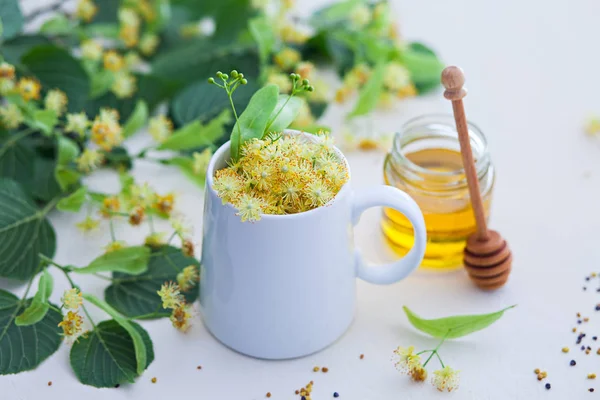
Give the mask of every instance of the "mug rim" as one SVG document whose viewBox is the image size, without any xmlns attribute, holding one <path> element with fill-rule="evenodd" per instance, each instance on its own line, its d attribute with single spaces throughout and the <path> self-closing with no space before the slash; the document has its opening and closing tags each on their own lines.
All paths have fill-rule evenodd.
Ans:
<svg viewBox="0 0 600 400">
<path fill-rule="evenodd" d="M 336 145 L 332 147 L 344 163 L 348 172 L 348 180 L 330 201 L 323 205 L 310 210 L 292 214 L 260 214 L 261 220 L 265 219 L 268 220 L 298 218 L 312 213 L 313 214 L 332 205 L 343 195 L 349 191 L 349 186 L 351 179 L 351 170 L 347 158 Z M 206 173 L 206 187 L 216 198 L 221 199 L 213 188 L 213 183 L 216 163 L 223 155 L 227 151 L 229 151 L 231 141 L 227 141 L 217 149 L 211 158 Z M 301 135 L 312 140 L 320 140 L 316 135 L 303 131 L 291 129 L 284 129 L 283 134 Z M 220 204 L 235 211 L 238 210 L 230 203 Z"/>
</svg>

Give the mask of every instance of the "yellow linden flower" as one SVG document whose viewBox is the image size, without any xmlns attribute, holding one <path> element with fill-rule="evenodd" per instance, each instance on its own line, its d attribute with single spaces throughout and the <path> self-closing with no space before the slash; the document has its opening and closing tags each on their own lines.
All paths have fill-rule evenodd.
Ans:
<svg viewBox="0 0 600 400">
<path fill-rule="evenodd" d="M 90 39 L 82 42 L 81 45 L 81 53 L 83 58 L 87 60 L 96 61 L 100 60 L 102 57 L 103 49 L 100 43 L 94 40 Z"/>
<path fill-rule="evenodd" d="M 193 242 L 189 240 L 186 239 L 182 241 L 182 252 L 185 256 L 189 257 L 193 257 L 194 255 L 194 251 L 195 247 Z"/>
<path fill-rule="evenodd" d="M 103 216 L 107 218 L 111 217 L 113 213 L 115 213 L 119 212 L 120 208 L 120 202 L 118 197 L 114 196 L 110 196 L 103 199 L 103 201 L 102 206 L 100 211 Z"/>
<path fill-rule="evenodd" d="M 111 87 L 111 91 L 119 98 L 129 98 L 135 93 L 136 89 L 136 79 L 134 75 L 124 72 L 120 72 L 116 74 L 114 82 Z"/>
<path fill-rule="evenodd" d="M 83 300 L 81 292 L 76 288 L 70 288 L 72 289 L 65 290 L 61 299 L 64 307 L 69 310 L 76 310 L 83 304 Z"/>
<path fill-rule="evenodd" d="M 83 112 L 75 114 L 66 114 L 67 122 L 65 127 L 65 131 L 68 132 L 76 133 L 83 137 L 86 131 L 90 124 L 90 122 L 87 117 L 87 115 Z"/>
<path fill-rule="evenodd" d="M 401 64 L 396 62 L 392 62 L 387 64 L 385 68 L 384 81 L 384 86 L 392 91 L 396 91 L 410 84 L 410 75 L 407 69 Z"/>
<path fill-rule="evenodd" d="M 76 312 L 68 311 L 68 313 L 64 316 L 62 321 L 57 325 L 62 328 L 64 337 L 70 342 L 76 339 L 76 338 L 82 331 L 83 318 Z"/>
<path fill-rule="evenodd" d="M 306 79 L 313 80 L 313 74 L 315 69 L 315 65 L 313 63 L 309 62 L 301 62 L 296 66 L 295 71 L 295 73 L 299 74 L 303 79 Z"/>
<path fill-rule="evenodd" d="M 137 45 L 139 41 L 139 28 L 134 26 L 122 25 L 119 31 L 119 36 L 121 40 L 122 40 L 126 47 L 131 48 Z"/>
<path fill-rule="evenodd" d="M 86 22 L 90 22 L 93 18 L 97 12 L 97 7 L 92 0 L 79 0 L 76 11 L 76 16 Z"/>
<path fill-rule="evenodd" d="M 154 5 L 150 4 L 148 0 L 138 0 L 137 3 L 138 10 L 142 16 L 146 21 L 151 22 L 155 20 L 157 15 L 156 11 L 153 6 Z"/>
<path fill-rule="evenodd" d="M 175 197 L 174 199 L 174 194 L 170 193 L 163 196 L 157 194 L 155 198 L 154 208 L 160 212 L 166 214 L 170 214 L 173 209 L 174 205 Z"/>
<path fill-rule="evenodd" d="M 114 147 L 122 143 L 123 139 L 122 133 L 122 129 L 118 122 L 118 114 L 115 110 L 105 109 L 101 109 L 100 114 L 95 119 L 92 125 L 91 132 L 92 130 L 91 139 L 92 141 L 103 149 L 109 151 Z"/>
<path fill-rule="evenodd" d="M 417 89 L 413 83 L 410 83 L 405 86 L 399 89 L 396 94 L 399 98 L 415 97 L 418 93 Z"/>
<path fill-rule="evenodd" d="M 279 33 L 281 38 L 284 42 L 294 44 L 304 44 L 308 40 L 309 36 L 308 34 L 297 29 L 294 25 L 290 24 L 286 24 L 281 27 Z"/>
<path fill-rule="evenodd" d="M 22 98 L 26 101 L 32 100 L 33 99 L 38 100 L 40 97 L 40 92 L 41 86 L 37 80 L 30 78 L 21 78 L 18 83 L 17 87 L 20 94 Z"/>
<path fill-rule="evenodd" d="M 310 207 L 315 208 L 326 204 L 333 198 L 334 194 L 329 190 L 325 184 L 318 180 L 309 183 L 307 189 L 308 189 L 307 196 L 307 202 Z"/>
<path fill-rule="evenodd" d="M 44 101 L 44 105 L 45 109 L 53 111 L 59 116 L 65 111 L 68 100 L 66 95 L 63 91 L 56 89 L 48 91 L 45 97 Z"/>
<path fill-rule="evenodd" d="M 195 151 L 193 154 L 193 164 L 192 168 L 195 175 L 202 175 L 205 173 L 209 163 L 212 156 L 212 152 L 211 149 L 207 148 L 200 153 Z"/>
<path fill-rule="evenodd" d="M 131 204 L 136 205 L 142 206 L 145 208 L 149 208 L 153 207 L 156 200 L 156 194 L 152 188 L 146 182 L 141 185 L 132 185 L 130 192 L 130 200 Z"/>
<path fill-rule="evenodd" d="M 370 8 L 365 4 L 359 4 L 352 9 L 350 15 L 350 21 L 353 26 L 358 29 L 362 28 L 371 22 L 372 18 L 372 13 Z"/>
<path fill-rule="evenodd" d="M 292 48 L 286 47 L 279 52 L 274 56 L 274 60 L 277 65 L 283 70 L 288 71 L 292 69 L 301 61 L 301 57 L 300 53 L 296 50 Z"/>
<path fill-rule="evenodd" d="M 118 72 L 124 67 L 125 63 L 123 57 L 114 50 L 110 50 L 104 53 L 103 59 L 104 69 L 114 72 Z"/>
<path fill-rule="evenodd" d="M 243 194 L 240 198 L 236 206 L 238 210 L 237 214 L 240 218 L 242 222 L 248 221 L 253 222 L 260 220 L 260 216 L 266 206 L 266 205 L 260 198 L 252 196 L 253 195 Z"/>
<path fill-rule="evenodd" d="M 170 318 L 171 321 L 174 327 L 183 332 L 187 331 L 191 325 L 190 321 L 192 317 L 191 306 L 187 305 L 188 304 L 184 304 L 174 309 Z"/>
<path fill-rule="evenodd" d="M 182 291 L 186 292 L 193 288 L 199 281 L 199 277 L 198 268 L 194 265 L 189 265 L 182 270 L 177 276 L 177 282 Z"/>
<path fill-rule="evenodd" d="M 127 26 L 138 28 L 141 22 L 140 18 L 136 12 L 132 9 L 127 7 L 123 7 L 118 10 L 118 18 L 120 23 Z"/>
<path fill-rule="evenodd" d="M 0 79 L 0 94 L 2 95 L 6 95 L 11 93 L 14 92 L 15 87 L 15 83 L 13 80 L 5 79 Z"/>
<path fill-rule="evenodd" d="M 399 347 L 394 350 L 393 354 L 392 359 L 395 363 L 395 366 L 398 371 L 409 374 L 416 368 L 421 367 L 421 360 L 420 356 L 414 353 L 414 346 L 407 347 L 409 348 Z"/>
<path fill-rule="evenodd" d="M 137 53 L 133 51 L 129 51 L 125 56 L 124 58 L 125 62 L 127 68 L 131 70 L 137 68 L 142 62 L 142 61 L 141 57 Z"/>
<path fill-rule="evenodd" d="M 154 140 L 160 143 L 164 142 L 171 134 L 173 131 L 173 125 L 170 119 L 163 115 L 158 115 L 150 119 L 148 127 L 148 130 Z"/>
<path fill-rule="evenodd" d="M 171 226 L 177 235 L 182 238 L 191 234 L 192 232 L 192 228 L 188 220 L 186 220 L 184 216 L 180 214 L 171 217 L 169 220 Z"/>
<path fill-rule="evenodd" d="M 166 235 L 162 232 L 156 232 L 149 235 L 145 238 L 145 245 L 155 248 L 161 247 L 164 243 L 164 237 Z"/>
<path fill-rule="evenodd" d="M 108 253 L 122 249 L 127 247 L 127 243 L 125 241 L 121 241 L 115 240 L 117 241 L 112 241 L 107 245 L 104 248 L 105 252 Z"/>
<path fill-rule="evenodd" d="M 20 110 L 16 105 L 12 103 L 8 103 L 0 108 L 0 118 L 3 126 L 9 129 L 15 129 L 24 121 L 24 117 Z"/>
<path fill-rule="evenodd" d="M 444 368 L 440 370 L 434 371 L 432 379 L 432 384 L 440 391 L 446 391 L 450 392 L 458 388 L 459 383 L 460 379 L 460 372 L 453 369 L 446 365 Z"/>
<path fill-rule="evenodd" d="M 174 309 L 184 304 L 185 300 L 181 293 L 181 289 L 176 283 L 172 282 L 165 282 L 157 293 L 160 297 L 162 302 L 163 309 L 167 309 L 169 308 Z"/>
<path fill-rule="evenodd" d="M 0 65 L 0 79 L 4 79 L 13 80 L 15 77 L 15 67 L 12 65 L 5 62 L 1 62 Z"/>
<path fill-rule="evenodd" d="M 75 161 L 77 165 L 78 170 L 85 173 L 89 173 L 94 170 L 101 166 L 104 160 L 104 155 L 95 149 L 86 148 L 83 152 Z"/>
<path fill-rule="evenodd" d="M 413 369 L 410 373 L 410 375 L 413 381 L 418 382 L 422 382 L 426 380 L 428 373 L 427 375 L 427 370 L 421 366 L 420 366 L 413 368 Z"/>
<path fill-rule="evenodd" d="M 140 40 L 139 44 L 139 48 L 142 54 L 149 56 L 153 54 L 156 50 L 159 44 L 159 38 L 156 34 L 145 33 Z"/>
<path fill-rule="evenodd" d="M 92 218 L 88 216 L 87 218 L 82 221 L 76 224 L 77 227 L 85 233 L 92 231 L 98 228 L 100 221 Z"/>
<path fill-rule="evenodd" d="M 137 226 L 141 224 L 143 220 L 145 215 L 145 211 L 144 207 L 138 206 L 137 206 L 130 212 L 129 217 L 129 223 L 134 226 Z"/>
</svg>

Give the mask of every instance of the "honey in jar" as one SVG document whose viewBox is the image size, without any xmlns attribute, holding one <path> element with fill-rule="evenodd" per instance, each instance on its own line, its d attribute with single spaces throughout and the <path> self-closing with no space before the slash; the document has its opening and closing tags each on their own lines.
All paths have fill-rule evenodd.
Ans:
<svg viewBox="0 0 600 400">
<path fill-rule="evenodd" d="M 393 146 L 385 161 L 384 170 L 385 182 L 406 192 L 418 203 L 424 215 L 428 238 L 427 245 L 422 267 L 440 269 L 453 269 L 461 266 L 466 238 L 476 230 L 476 226 L 463 167 L 457 133 L 452 115 L 430 115 L 417 118 L 407 122 L 395 136 Z M 485 137 L 479 128 L 469 122 L 469 133 L 477 170 L 486 216 L 489 212 L 494 181 L 494 170 L 490 160 Z M 413 231 L 410 222 L 400 213 L 386 207 L 383 212 L 382 228 L 387 241 L 396 253 L 403 255 L 409 251 L 413 244 Z"/>
</svg>

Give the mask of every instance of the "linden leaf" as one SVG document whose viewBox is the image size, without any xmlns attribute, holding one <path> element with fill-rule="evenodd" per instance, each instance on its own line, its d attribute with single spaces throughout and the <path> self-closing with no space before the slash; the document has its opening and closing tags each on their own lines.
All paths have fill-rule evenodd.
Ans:
<svg viewBox="0 0 600 400">
<path fill-rule="evenodd" d="M 157 148 L 160 150 L 188 150 L 209 145 L 222 136 L 224 132 L 225 125 L 229 123 L 231 119 L 231 112 L 228 110 L 224 110 L 216 117 L 204 125 L 197 120 L 188 124 L 174 132 Z"/>
<path fill-rule="evenodd" d="M 367 114 L 373 110 L 377 106 L 379 99 L 384 87 L 385 68 L 385 64 L 381 63 L 374 69 L 366 84 L 362 88 L 359 93 L 359 98 L 353 110 L 347 118 L 350 118 Z"/>
<path fill-rule="evenodd" d="M 50 309 L 41 320 L 36 323 L 26 326 L 19 326 L 15 324 L 15 318 L 21 309 L 26 308 L 32 303 L 31 299 L 21 302 L 15 295 L 0 289 L 0 375 L 13 374 L 34 369 L 57 350 L 62 342 L 61 331 L 58 325 L 62 319 L 62 314 L 54 309 Z"/>
<path fill-rule="evenodd" d="M 115 320 L 108 320 L 97 324 L 94 330 L 90 332 L 85 336 L 81 336 L 73 345 L 70 354 L 70 362 L 73 370 L 79 381 L 84 384 L 96 387 L 110 387 L 127 382 L 134 382 L 135 377 L 139 375 L 134 342 L 127 330 Z M 146 363 L 144 369 L 148 367 L 154 358 L 152 342 L 147 332 L 140 326 L 134 322 L 129 322 L 144 342 Z"/>
<path fill-rule="evenodd" d="M 68 196 L 60 200 L 57 204 L 57 209 L 61 211 L 70 212 L 78 212 L 81 208 L 85 202 L 87 198 L 87 188 L 83 186 Z"/>
<path fill-rule="evenodd" d="M 0 276 L 17 279 L 25 280 L 33 276 L 37 270 L 40 261 L 39 253 L 51 258 L 54 254 L 56 246 L 56 239 L 54 230 L 46 218 L 47 209 L 39 210 L 30 198 L 25 193 L 19 184 L 11 180 L 0 178 Z"/>
<path fill-rule="evenodd" d="M 113 283 L 105 291 L 105 300 L 113 307 L 121 313 L 131 318 L 153 318 L 166 317 L 170 315 L 170 310 L 163 310 L 161 300 L 156 292 L 161 289 L 162 284 L 168 281 L 176 281 L 177 274 L 190 264 L 199 268 L 199 263 L 195 258 L 183 256 L 181 249 L 170 246 L 164 246 L 161 248 L 153 249 L 147 271 L 138 275 L 131 275 L 117 272 L 113 273 Z M 193 303 L 199 295 L 198 287 L 184 293 L 187 303 Z"/>
<path fill-rule="evenodd" d="M 91 262 L 88 266 L 81 268 L 74 268 L 73 272 L 84 274 L 103 272 L 112 272 L 114 271 L 123 272 L 134 275 L 139 275 L 147 270 L 151 250 L 145 246 L 133 246 L 116 250 L 103 254 Z"/>
<path fill-rule="evenodd" d="M 276 132 L 278 133 L 289 127 L 292 122 L 296 119 L 304 102 L 303 98 L 295 97 L 290 97 L 289 95 L 281 94 L 278 99 L 277 104 L 270 117 L 270 124 L 265 129 L 265 134 Z"/>
<path fill-rule="evenodd" d="M 147 105 L 145 101 L 139 100 L 136 105 L 133 111 L 125 123 L 122 132 L 124 137 L 127 138 L 135 133 L 145 125 L 148 119 L 149 110 Z"/>
<path fill-rule="evenodd" d="M 499 311 L 487 314 L 453 316 L 439 319 L 425 319 L 421 318 L 415 314 L 405 306 L 403 308 L 410 322 L 415 328 L 432 336 L 438 338 L 444 338 L 449 339 L 458 338 L 483 329 L 489 326 L 499 319 L 509 309 L 516 307 L 516 304 Z"/>
<path fill-rule="evenodd" d="M 23 313 L 16 318 L 15 322 L 17 326 L 27 326 L 32 325 L 42 320 L 48 312 L 50 305 L 48 301 L 53 289 L 53 281 L 52 277 L 45 268 L 38 283 L 38 290 L 32 300 L 30 305 L 25 309 Z"/>
</svg>

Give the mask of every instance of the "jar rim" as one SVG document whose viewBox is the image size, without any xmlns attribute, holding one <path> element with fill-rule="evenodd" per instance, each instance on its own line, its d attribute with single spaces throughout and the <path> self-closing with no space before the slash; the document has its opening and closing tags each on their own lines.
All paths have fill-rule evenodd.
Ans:
<svg viewBox="0 0 600 400">
<path fill-rule="evenodd" d="M 400 131 L 395 134 L 392 151 L 392 156 L 401 160 L 403 167 L 418 175 L 423 175 L 439 177 L 455 177 L 464 175 L 464 167 L 450 171 L 437 171 L 420 166 L 404 155 L 403 146 L 409 144 L 418 139 L 418 135 L 411 135 L 411 131 L 418 129 L 427 127 L 427 125 L 436 125 L 441 128 L 443 126 L 446 131 L 446 138 L 455 138 L 458 143 L 458 136 L 453 115 L 444 113 L 438 113 L 434 114 L 426 114 L 411 119 L 405 122 Z M 475 159 L 475 165 L 478 177 L 484 175 L 490 166 L 490 160 L 487 140 L 481 129 L 472 122 L 467 121 L 468 130 Z M 429 128 L 433 134 L 433 129 Z M 452 132 L 452 136 L 448 135 Z"/>
</svg>

